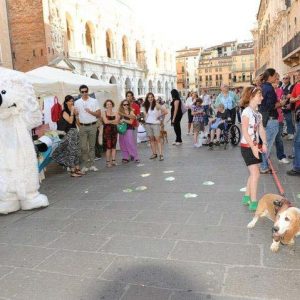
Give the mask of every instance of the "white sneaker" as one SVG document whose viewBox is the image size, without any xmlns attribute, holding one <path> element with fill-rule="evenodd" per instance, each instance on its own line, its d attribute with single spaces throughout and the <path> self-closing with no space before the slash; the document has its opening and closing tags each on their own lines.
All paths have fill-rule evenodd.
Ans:
<svg viewBox="0 0 300 300">
<path fill-rule="evenodd" d="M 176 142 L 175 144 L 176 146 L 181 145 L 182 145 L 182 142 Z"/>
<path fill-rule="evenodd" d="M 286 158 L 282 158 L 282 159 L 278 161 L 281 163 L 287 164 L 291 162 Z"/>
<path fill-rule="evenodd" d="M 288 134 L 287 140 L 288 139 L 289 140 L 293 140 L 294 138 L 294 134 Z"/>
<path fill-rule="evenodd" d="M 88 169 L 91 171 L 95 171 L 94 172 L 98 171 L 98 168 L 96 166 L 92 166 Z"/>
<path fill-rule="evenodd" d="M 82 167 L 81 170 L 81 172 L 85 173 L 89 171 L 89 168 L 85 167 Z"/>
</svg>

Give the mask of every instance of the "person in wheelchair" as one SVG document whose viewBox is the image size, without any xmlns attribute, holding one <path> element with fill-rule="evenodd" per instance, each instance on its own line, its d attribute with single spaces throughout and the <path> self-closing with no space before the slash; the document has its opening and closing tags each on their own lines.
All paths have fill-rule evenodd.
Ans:
<svg viewBox="0 0 300 300">
<path fill-rule="evenodd" d="M 209 144 L 208 143 L 210 149 L 212 149 L 215 135 L 216 137 L 215 145 L 218 146 L 220 145 L 220 141 L 221 133 L 226 131 L 228 128 L 229 124 L 233 123 L 232 122 L 230 116 L 230 111 L 226 110 L 223 104 L 219 104 L 217 107 L 217 112 L 215 117 L 210 119 L 209 122 L 210 139 Z"/>
</svg>

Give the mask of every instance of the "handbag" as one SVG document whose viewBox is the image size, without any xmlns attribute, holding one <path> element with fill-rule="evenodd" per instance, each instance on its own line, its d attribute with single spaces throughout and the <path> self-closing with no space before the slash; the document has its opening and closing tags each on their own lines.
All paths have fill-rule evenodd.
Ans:
<svg viewBox="0 0 300 300">
<path fill-rule="evenodd" d="M 61 116 L 60 118 L 57 122 L 57 130 L 66 132 L 66 133 L 68 132 L 70 128 L 70 124 L 64 119 L 62 115 Z"/>
<path fill-rule="evenodd" d="M 123 122 L 118 124 L 117 125 L 117 130 L 119 134 L 125 134 L 127 130 L 127 123 Z"/>
<path fill-rule="evenodd" d="M 184 102 L 180 100 L 181 104 L 181 110 L 182 114 L 185 114 L 187 111 L 188 110 Z"/>
<path fill-rule="evenodd" d="M 54 100 L 54 104 L 51 109 L 51 120 L 54 122 L 58 122 L 61 116 L 62 111 L 62 107 L 61 106 L 58 102 L 58 99 L 55 95 Z"/>
</svg>

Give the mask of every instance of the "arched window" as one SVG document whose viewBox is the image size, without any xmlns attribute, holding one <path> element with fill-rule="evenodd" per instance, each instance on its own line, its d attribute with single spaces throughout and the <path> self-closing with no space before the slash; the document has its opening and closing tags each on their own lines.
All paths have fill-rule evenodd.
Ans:
<svg viewBox="0 0 300 300">
<path fill-rule="evenodd" d="M 143 67 L 143 55 L 144 55 L 142 50 L 141 45 L 139 41 L 137 41 L 136 44 L 136 62 L 139 67 Z"/>
<path fill-rule="evenodd" d="M 152 92 L 153 94 L 153 84 L 152 80 L 149 80 L 148 85 L 148 92 Z"/>
<path fill-rule="evenodd" d="M 85 25 L 85 40 L 86 48 L 89 54 L 90 53 L 95 53 L 94 44 L 94 27 L 92 23 L 91 22 L 87 22 Z"/>
<path fill-rule="evenodd" d="M 113 76 L 112 75 L 109 81 L 110 84 L 116 84 L 117 82 L 115 77 Z"/>
<path fill-rule="evenodd" d="M 97 75 L 96 74 L 92 74 L 91 77 L 93 79 L 97 79 L 98 80 L 99 79 Z"/>
<path fill-rule="evenodd" d="M 142 95 L 143 93 L 143 84 L 141 79 L 139 79 L 138 82 L 138 95 Z"/>
<path fill-rule="evenodd" d="M 66 31 L 68 47 L 70 49 L 74 48 L 74 31 L 72 17 L 68 14 L 66 14 Z"/>
<path fill-rule="evenodd" d="M 122 57 L 124 62 L 128 62 L 129 60 L 128 42 L 128 40 L 126 36 L 123 36 L 122 41 Z"/>
<path fill-rule="evenodd" d="M 108 30 L 106 33 L 106 43 L 107 57 L 112 58 L 114 58 L 113 40 L 113 39 L 111 30 Z"/>
<path fill-rule="evenodd" d="M 157 83 L 157 91 L 158 93 L 162 93 L 162 88 L 161 83 L 159 80 Z"/>
<path fill-rule="evenodd" d="M 158 67 L 160 67 L 160 53 L 158 49 L 156 49 L 156 53 L 155 58 L 157 68 Z"/>
<path fill-rule="evenodd" d="M 125 81 L 125 94 L 128 90 L 129 92 L 132 88 L 130 79 L 127 77 Z"/>
</svg>

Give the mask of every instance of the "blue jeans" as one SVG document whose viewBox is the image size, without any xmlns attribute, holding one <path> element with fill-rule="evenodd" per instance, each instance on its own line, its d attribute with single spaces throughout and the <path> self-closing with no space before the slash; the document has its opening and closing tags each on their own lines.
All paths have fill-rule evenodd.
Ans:
<svg viewBox="0 0 300 300">
<path fill-rule="evenodd" d="M 284 112 L 284 118 L 286 122 L 287 128 L 287 133 L 290 134 L 294 134 L 295 130 L 295 127 L 293 123 L 292 112 L 290 111 L 286 111 L 288 112 Z"/>
<path fill-rule="evenodd" d="M 279 124 L 278 120 L 269 119 L 267 123 L 267 125 L 265 129 L 266 131 L 266 135 L 268 147 L 268 152 L 262 154 L 262 162 L 260 166 L 263 171 L 268 169 L 268 159 L 277 134 L 279 130 Z"/>
<path fill-rule="evenodd" d="M 294 153 L 295 157 L 293 163 L 293 169 L 300 172 L 300 122 L 298 122 L 296 126 L 296 135 L 294 139 Z"/>
<path fill-rule="evenodd" d="M 278 160 L 280 160 L 284 158 L 286 158 L 286 156 L 284 152 L 284 147 L 282 139 L 283 125 L 284 125 L 283 122 L 280 122 L 279 125 L 279 130 L 276 136 L 275 141 L 276 153 Z"/>
</svg>

